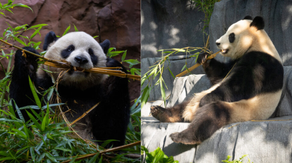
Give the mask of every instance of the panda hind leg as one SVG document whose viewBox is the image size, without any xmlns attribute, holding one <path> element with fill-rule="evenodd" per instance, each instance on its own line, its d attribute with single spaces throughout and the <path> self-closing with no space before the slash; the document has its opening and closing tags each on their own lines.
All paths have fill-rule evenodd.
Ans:
<svg viewBox="0 0 292 163">
<path fill-rule="evenodd" d="M 199 108 L 193 120 L 187 129 L 186 129 L 181 132 L 172 133 L 170 136 L 172 140 L 176 143 L 180 143 L 190 145 L 194 145 L 198 144 L 212 136 L 213 133 L 225 125 L 227 125 L 230 121 L 230 117 L 231 111 L 229 107 L 223 102 L 215 102 L 204 106 Z"/>
<path fill-rule="evenodd" d="M 174 106 L 174 107 L 169 108 L 165 108 L 158 106 L 151 106 L 151 112 L 152 116 L 159 120 L 161 122 L 183 122 L 184 120 L 183 116 L 182 116 L 187 104 L 190 102 L 188 101 L 186 101 L 182 103 Z"/>
</svg>

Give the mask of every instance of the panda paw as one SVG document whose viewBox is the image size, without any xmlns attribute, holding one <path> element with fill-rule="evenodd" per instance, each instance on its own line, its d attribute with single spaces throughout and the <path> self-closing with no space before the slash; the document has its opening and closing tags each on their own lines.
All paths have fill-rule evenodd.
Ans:
<svg viewBox="0 0 292 163">
<path fill-rule="evenodd" d="M 151 106 L 150 110 L 151 108 L 151 112 L 152 116 L 161 121 L 162 118 L 160 117 L 162 117 L 164 112 L 165 112 L 165 109 L 159 106 Z"/>
<path fill-rule="evenodd" d="M 202 64 L 204 64 L 205 63 L 207 59 L 209 54 L 205 52 L 204 53 L 200 53 L 197 59 L 197 63 Z"/>
<path fill-rule="evenodd" d="M 201 143 L 198 141 L 192 140 L 192 137 L 189 136 L 192 136 L 188 133 L 180 132 L 182 133 L 176 132 L 171 134 L 170 133 L 170 138 L 171 138 L 173 142 L 178 143 L 180 143 L 188 145 L 196 145 Z"/>
<path fill-rule="evenodd" d="M 118 61 L 112 58 L 107 58 L 106 67 L 122 67 L 122 71 L 123 71 L 127 73 L 127 71 L 125 67 Z"/>
</svg>

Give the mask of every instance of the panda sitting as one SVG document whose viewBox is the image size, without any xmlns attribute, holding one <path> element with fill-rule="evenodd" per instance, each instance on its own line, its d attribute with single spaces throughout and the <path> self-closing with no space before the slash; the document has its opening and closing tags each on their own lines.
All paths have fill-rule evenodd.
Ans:
<svg viewBox="0 0 292 163">
<path fill-rule="evenodd" d="M 213 86 L 209 89 L 197 94 L 189 100 L 170 108 L 166 109 L 159 106 L 151 106 L 151 112 L 153 116 L 162 122 L 179 122 L 186 121 L 191 122 L 187 129 L 179 133 L 177 132 L 170 135 L 171 139 L 176 143 L 191 144 L 198 144 L 207 139 L 217 130 L 223 126 L 232 123 L 253 120 L 261 120 L 268 119 L 274 112 L 279 102 L 281 96 L 283 84 L 283 68 L 280 56 L 264 29 L 264 21 L 262 17 L 256 17 L 252 20 L 251 16 L 247 16 L 243 19 L 233 24 L 228 28 L 227 32 L 216 41 L 216 44 L 221 51 L 222 55 L 231 59 L 228 63 L 222 63 L 214 59 L 206 60 L 208 53 L 203 53 L 198 56 L 197 62 L 202 64 L 207 76 L 210 80 Z"/>
<path fill-rule="evenodd" d="M 127 127 L 130 117 L 128 85 L 128 79 L 94 73 L 84 72 L 71 70 L 64 74 L 58 86 L 58 92 L 62 102 L 67 104 L 63 109 L 68 120 L 72 122 L 99 102 L 99 105 L 83 118 L 73 125 L 74 128 L 82 138 L 92 140 L 98 140 L 102 141 L 110 139 L 116 139 L 109 146 L 119 146 L 124 144 Z M 110 45 L 110 41 L 106 40 L 100 44 L 89 35 L 83 32 L 71 32 L 58 39 L 54 32 L 49 32 L 45 38 L 43 49 L 47 51 L 44 57 L 56 60 L 65 60 L 75 67 L 79 67 L 84 69 L 88 69 L 96 67 L 122 67 L 122 71 L 126 72 L 126 69 L 117 60 L 105 57 Z M 28 75 L 39 91 L 42 92 L 50 88 L 54 83 L 62 69 L 43 65 L 38 66 L 37 61 L 37 57 L 27 54 L 26 58 L 22 56 L 22 52 L 18 50 L 15 55 L 15 62 L 10 89 L 10 98 L 14 100 L 18 107 L 21 107 L 34 104 L 32 92 L 30 91 Z M 39 54 L 35 49 L 29 47 L 25 47 L 26 50 Z M 27 122 L 29 117 L 24 109 L 22 113 Z M 54 73 L 49 73 L 43 70 L 48 70 Z M 65 111 L 70 109 L 70 111 Z"/>
</svg>

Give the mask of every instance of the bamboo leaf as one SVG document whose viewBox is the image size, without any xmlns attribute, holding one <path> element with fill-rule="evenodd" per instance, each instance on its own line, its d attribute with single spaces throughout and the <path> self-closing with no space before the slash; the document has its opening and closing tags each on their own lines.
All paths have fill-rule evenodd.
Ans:
<svg viewBox="0 0 292 163">
<path fill-rule="evenodd" d="M 12 101 L 15 107 L 17 113 L 20 119 L 24 122 L 25 120 L 19 108 L 13 98 Z"/>
<path fill-rule="evenodd" d="M 79 30 L 77 28 L 74 24 L 74 30 L 77 31 Z"/>
<path fill-rule="evenodd" d="M 150 93 L 150 89 L 148 85 L 143 89 L 143 93 L 141 99 L 141 105 L 142 109 L 143 107 L 146 103 L 148 100 Z"/>
<path fill-rule="evenodd" d="M 41 129 L 41 126 L 32 114 L 31 114 L 26 110 L 27 113 L 30 118 L 34 123 L 36 125 L 38 129 Z"/>
<path fill-rule="evenodd" d="M 23 41 L 20 39 L 16 37 L 14 39 L 18 42 L 22 44 L 23 46 L 27 46 L 27 44 Z"/>
<path fill-rule="evenodd" d="M 68 33 L 69 29 L 70 30 L 71 27 L 70 24 L 64 32 L 62 36 L 63 36 Z"/>
<path fill-rule="evenodd" d="M 172 72 L 168 66 L 167 68 L 174 79 L 175 79 L 175 77 L 173 73 Z"/>
<path fill-rule="evenodd" d="M 29 85 L 33 95 L 35 101 L 38 107 L 41 108 L 41 102 L 37 94 L 34 86 L 32 82 L 30 76 L 29 79 Z"/>
<path fill-rule="evenodd" d="M 121 62 L 122 61 L 123 62 L 125 60 L 127 52 L 127 50 L 125 50 L 122 56 Z"/>
</svg>

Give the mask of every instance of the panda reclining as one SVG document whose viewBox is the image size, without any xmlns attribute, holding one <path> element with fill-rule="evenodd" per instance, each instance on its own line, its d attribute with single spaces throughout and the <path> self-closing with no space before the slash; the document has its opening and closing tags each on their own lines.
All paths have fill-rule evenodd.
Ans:
<svg viewBox="0 0 292 163">
<path fill-rule="evenodd" d="M 58 86 L 58 92 L 62 102 L 67 104 L 63 108 L 64 113 L 70 109 L 66 114 L 67 119 L 72 122 L 99 102 L 99 105 L 77 123 L 73 125 L 74 129 L 85 139 L 102 141 L 110 139 L 117 139 L 107 146 L 119 146 L 124 144 L 126 131 L 130 116 L 128 85 L 128 79 L 100 74 L 71 70 L 63 76 Z M 83 32 L 71 32 L 58 39 L 54 32 L 49 32 L 45 38 L 43 49 L 47 51 L 44 57 L 56 60 L 65 60 L 71 63 L 72 66 L 87 69 L 95 67 L 122 67 L 122 71 L 126 72 L 126 69 L 117 61 L 111 58 L 107 58 L 105 54 L 109 50 L 110 42 L 106 40 L 100 44 L 94 40 L 91 36 Z M 53 80 L 56 80 L 62 69 L 41 65 L 38 69 L 37 57 L 28 54 L 26 58 L 22 56 L 22 52 L 18 50 L 15 55 L 15 66 L 13 71 L 10 89 L 10 98 L 14 100 L 19 107 L 30 105 L 34 105 L 34 102 L 30 99 L 34 99 L 29 86 L 28 75 L 41 93 L 54 85 Z M 29 117 L 24 109 L 22 113 L 27 122 Z M 38 54 L 36 50 L 26 46 L 25 49 Z M 48 70 L 54 73 L 49 73 L 43 70 Z"/>
<path fill-rule="evenodd" d="M 165 109 L 159 106 L 151 106 L 151 112 L 153 116 L 162 122 L 179 122 L 186 121 L 191 122 L 187 129 L 179 133 L 177 132 L 170 135 L 171 139 L 176 143 L 191 144 L 199 144 L 210 137 L 216 131 L 223 126 L 232 123 L 253 120 L 259 120 L 268 119 L 274 112 L 279 102 L 281 96 L 283 84 L 283 68 L 280 57 L 272 42 L 267 34 L 264 30 L 264 21 L 262 17 L 256 17 L 252 20 L 251 16 L 247 16 L 243 19 L 233 24 L 228 28 L 227 32 L 216 41 L 216 44 L 221 51 L 222 55 L 230 58 L 229 63 L 222 63 L 214 59 L 206 60 L 208 54 L 204 53 L 200 54 L 197 60 L 198 63 L 202 63 L 207 76 L 212 84 L 211 88 L 195 95 L 195 96 L 173 107 Z"/>
</svg>

